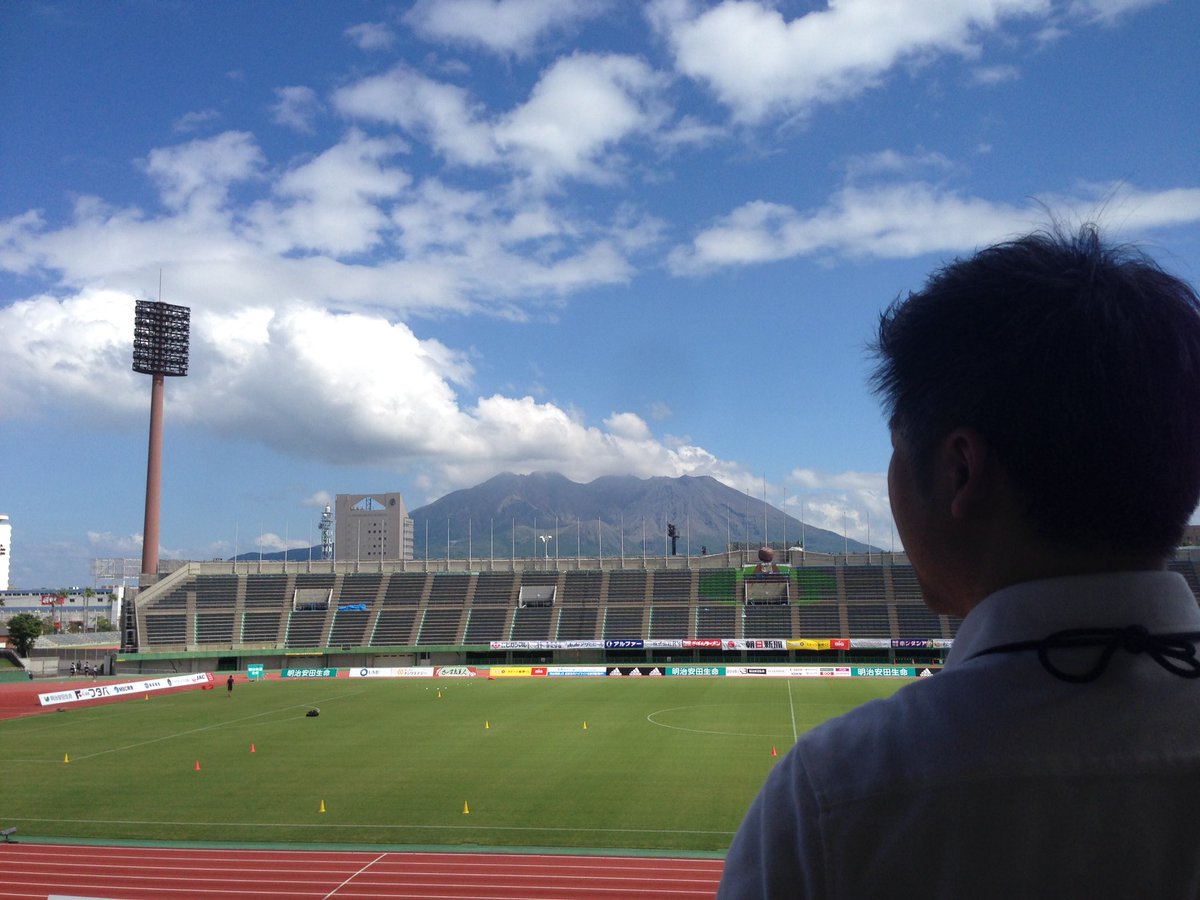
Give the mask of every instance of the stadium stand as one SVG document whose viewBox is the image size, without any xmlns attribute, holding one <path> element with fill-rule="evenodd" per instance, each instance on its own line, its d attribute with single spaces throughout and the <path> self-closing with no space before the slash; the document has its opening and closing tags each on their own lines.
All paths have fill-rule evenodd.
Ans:
<svg viewBox="0 0 1200 900">
<path fill-rule="evenodd" d="M 541 559 L 529 559 L 530 570 L 468 571 L 355 570 L 326 562 L 326 571 L 288 571 L 282 565 L 268 572 L 212 572 L 217 564 L 190 564 L 136 598 L 136 649 L 156 656 L 266 652 L 285 657 L 292 650 L 354 660 L 353 665 L 370 665 L 376 654 L 413 659 L 432 648 L 449 662 L 463 662 L 498 642 L 777 639 L 864 639 L 862 646 L 879 648 L 874 659 L 888 658 L 889 642 L 952 639 L 960 622 L 927 609 L 912 568 L 903 560 L 859 558 L 786 567 L 766 574 L 750 566 L 714 565 L 714 557 L 705 557 L 704 568 L 638 566 L 630 559 L 600 569 L 554 560 L 549 571 Z M 1184 576 L 1200 601 L 1200 572 L 1194 555 L 1172 560 L 1170 567 Z M 938 643 L 927 658 L 935 661 L 944 650 Z M 525 659 L 510 648 L 498 658 Z"/>
</svg>

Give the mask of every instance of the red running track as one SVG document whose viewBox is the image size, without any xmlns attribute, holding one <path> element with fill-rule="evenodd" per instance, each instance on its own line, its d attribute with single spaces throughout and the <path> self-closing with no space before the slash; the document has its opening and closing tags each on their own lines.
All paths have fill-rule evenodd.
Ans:
<svg viewBox="0 0 1200 900">
<path fill-rule="evenodd" d="M 408 852 L 322 851 L 317 852 L 227 849 L 187 849 L 26 844 L 0 842 L 0 897 L 4 900 L 43 900 L 54 896 L 136 900 L 183 898 L 190 900 L 301 900 L 327 898 L 411 898 L 415 900 L 616 900 L 688 900 L 714 897 L 724 861 L 711 859 Z"/>
</svg>

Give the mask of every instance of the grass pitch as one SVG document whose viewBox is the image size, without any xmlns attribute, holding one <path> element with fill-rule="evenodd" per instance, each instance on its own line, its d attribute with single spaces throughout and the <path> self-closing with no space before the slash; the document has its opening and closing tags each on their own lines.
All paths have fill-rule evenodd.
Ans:
<svg viewBox="0 0 1200 900">
<path fill-rule="evenodd" d="M 238 684 L 231 698 L 219 687 L 0 722 L 7 789 L 2 824 L 19 826 L 22 835 L 63 838 L 410 846 L 442 845 L 723 852 L 770 768 L 804 730 L 870 699 L 892 694 L 903 682 L 865 679 L 645 678 L 467 679 L 300 679 Z"/>
</svg>

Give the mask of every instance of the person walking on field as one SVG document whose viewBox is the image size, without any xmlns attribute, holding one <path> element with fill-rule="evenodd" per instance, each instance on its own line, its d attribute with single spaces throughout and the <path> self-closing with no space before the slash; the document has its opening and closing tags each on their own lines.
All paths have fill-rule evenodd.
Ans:
<svg viewBox="0 0 1200 900">
<path fill-rule="evenodd" d="M 233 692 L 235 679 L 231 673 L 227 679 L 227 697 L 231 697 Z"/>
<path fill-rule="evenodd" d="M 1194 289 L 1135 250 L 1108 245 L 1090 225 L 1075 233 L 1037 233 L 986 249 L 935 272 L 921 291 L 898 300 L 880 317 L 873 383 L 888 416 L 893 448 L 887 483 L 894 519 L 927 607 L 962 620 L 943 671 L 808 731 L 770 773 L 731 843 L 718 894 L 719 900 L 774 898 L 1041 898 L 1197 900 L 1200 891 L 1200 657 L 1200 608 L 1182 573 L 1167 570 L 1200 497 L 1200 301 Z"/>
</svg>

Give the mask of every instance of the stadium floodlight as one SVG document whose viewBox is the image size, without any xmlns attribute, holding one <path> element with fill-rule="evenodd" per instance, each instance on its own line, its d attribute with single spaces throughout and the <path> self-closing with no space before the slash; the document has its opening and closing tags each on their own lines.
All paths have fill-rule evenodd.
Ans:
<svg viewBox="0 0 1200 900">
<path fill-rule="evenodd" d="M 189 360 L 190 308 L 152 301 L 136 301 L 133 353 L 133 370 L 140 373 L 165 376 L 186 376 Z"/>
<path fill-rule="evenodd" d="M 542 541 L 544 548 L 544 558 L 548 559 L 548 544 L 555 537 L 552 535 L 538 535 L 539 539 Z"/>
<path fill-rule="evenodd" d="M 152 375 L 151 410 L 149 432 L 141 575 L 154 577 L 158 572 L 159 524 L 162 460 L 162 427 L 164 384 L 164 376 L 186 376 L 188 367 L 190 328 L 190 308 L 159 302 L 138 300 L 136 304 L 133 349 L 133 371 Z"/>
</svg>

